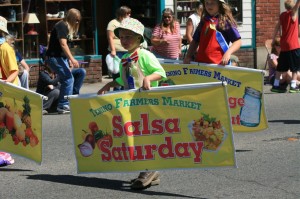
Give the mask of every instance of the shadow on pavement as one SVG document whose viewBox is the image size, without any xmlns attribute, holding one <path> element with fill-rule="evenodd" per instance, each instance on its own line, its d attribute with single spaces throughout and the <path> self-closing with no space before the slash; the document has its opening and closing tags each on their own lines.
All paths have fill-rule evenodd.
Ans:
<svg viewBox="0 0 300 199">
<path fill-rule="evenodd" d="M 234 150 L 237 152 L 250 152 L 254 150 L 249 150 L 239 149 Z"/>
<path fill-rule="evenodd" d="M 268 122 L 273 123 L 277 123 L 292 124 L 300 124 L 300 120 L 269 120 Z"/>
<path fill-rule="evenodd" d="M 0 166 L 0 171 L 7 172 L 16 172 L 17 171 L 18 172 L 31 171 L 33 170 L 19 169 L 14 169 L 6 168 L 2 168 L 2 166 Z M 3 167 L 5 167 L 4 165 Z"/>
<path fill-rule="evenodd" d="M 149 195 L 154 196 L 152 195 L 165 196 L 177 197 L 186 198 L 191 198 L 204 199 L 206 198 L 202 198 L 177 194 L 169 193 L 164 192 L 150 191 L 146 189 L 140 191 L 132 190 L 131 190 L 129 186 L 124 186 L 124 184 L 128 184 L 130 182 L 118 180 L 105 179 L 103 178 L 86 177 L 67 175 L 55 175 L 43 174 L 39 174 L 37 175 L 27 175 L 27 179 L 35 180 L 39 180 L 65 184 L 83 186 L 88 187 L 92 187 L 106 189 L 116 190 L 130 192 L 134 193 L 139 192 L 144 195 Z"/>
</svg>

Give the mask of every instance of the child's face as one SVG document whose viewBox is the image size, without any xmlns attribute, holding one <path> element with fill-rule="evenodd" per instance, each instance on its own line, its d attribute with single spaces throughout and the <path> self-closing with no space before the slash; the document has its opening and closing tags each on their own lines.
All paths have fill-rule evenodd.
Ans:
<svg viewBox="0 0 300 199">
<path fill-rule="evenodd" d="M 218 14 L 219 10 L 219 1 L 217 0 L 205 0 L 205 8 L 209 15 L 212 16 L 216 16 L 214 15 Z"/>
<path fill-rule="evenodd" d="M 121 43 L 122 46 L 130 53 L 135 51 L 140 45 L 141 36 L 140 36 L 129 30 L 124 29 L 120 29 L 119 32 L 119 36 Z"/>
</svg>

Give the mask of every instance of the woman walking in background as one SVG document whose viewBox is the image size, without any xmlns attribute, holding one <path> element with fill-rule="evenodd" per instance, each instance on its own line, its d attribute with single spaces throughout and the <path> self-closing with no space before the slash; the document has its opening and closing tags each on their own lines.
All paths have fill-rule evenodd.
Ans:
<svg viewBox="0 0 300 199">
<path fill-rule="evenodd" d="M 121 43 L 119 38 L 115 36 L 114 31 L 120 24 L 124 18 L 129 17 L 130 17 L 131 13 L 131 9 L 129 7 L 125 6 L 121 6 L 116 12 L 116 18 L 112 20 L 108 23 L 107 30 L 107 37 L 109 46 L 108 47 L 108 51 L 110 51 L 110 55 L 113 57 L 117 56 L 118 57 L 121 59 L 122 56 L 127 53 L 127 50 L 122 47 Z M 114 80 L 120 76 L 120 74 L 118 73 L 116 74 L 112 74 L 113 80 Z M 118 86 L 113 89 L 115 90 L 120 90 L 120 87 Z"/>
<path fill-rule="evenodd" d="M 190 43 L 191 43 L 193 39 L 193 34 L 194 34 L 197 27 L 200 22 L 201 17 L 203 9 L 203 6 L 201 2 L 196 2 L 195 11 L 195 13 L 194 13 L 188 17 L 188 19 L 186 23 L 186 38 L 189 44 Z"/>
<path fill-rule="evenodd" d="M 182 40 L 180 32 L 180 26 L 179 24 L 174 17 L 174 13 L 173 12 L 170 8 L 167 8 L 163 10 L 162 15 L 162 19 L 160 24 L 156 25 L 153 31 L 152 35 L 151 42 L 153 46 L 152 48 L 152 52 L 154 53 L 157 58 L 172 59 L 178 59 L 181 53 L 181 48 Z"/>
</svg>

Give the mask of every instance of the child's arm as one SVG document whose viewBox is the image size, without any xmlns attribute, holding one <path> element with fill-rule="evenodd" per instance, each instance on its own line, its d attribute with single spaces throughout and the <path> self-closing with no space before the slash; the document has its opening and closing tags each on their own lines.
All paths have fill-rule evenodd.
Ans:
<svg viewBox="0 0 300 199">
<path fill-rule="evenodd" d="M 275 26 L 274 32 L 273 35 L 273 39 L 272 44 L 274 44 L 276 36 L 277 36 L 278 32 L 280 32 L 280 17 L 278 17 L 278 20 Z"/>
<path fill-rule="evenodd" d="M 8 76 L 6 80 L 2 80 L 5 82 L 8 82 L 13 83 L 16 78 L 18 77 L 19 71 L 18 70 L 14 70 L 12 71 L 11 71 L 9 76 Z"/>
<path fill-rule="evenodd" d="M 112 81 L 108 83 L 101 88 L 97 93 L 98 95 L 105 94 L 105 92 L 109 91 L 111 87 L 115 87 L 120 85 L 115 81 Z"/>
<path fill-rule="evenodd" d="M 113 42 L 114 35 L 113 31 L 109 30 L 107 30 L 107 37 L 109 46 L 111 50 L 110 54 L 114 57 L 115 55 L 116 57 L 116 50 L 114 44 L 114 40 Z"/>
<path fill-rule="evenodd" d="M 275 69 L 276 69 L 278 64 L 277 59 L 278 58 L 273 57 L 275 56 L 271 54 L 269 58 L 268 59 L 269 67 L 271 67 Z"/>
<path fill-rule="evenodd" d="M 239 40 L 234 41 L 227 51 L 225 53 L 223 56 L 221 63 L 221 64 L 226 65 L 227 65 L 230 59 L 231 54 L 233 54 L 235 52 L 240 49 L 242 41 L 241 43 L 241 39 L 237 39 Z"/>
<path fill-rule="evenodd" d="M 151 81 L 156 81 L 161 79 L 162 77 L 161 75 L 154 73 L 150 75 L 149 75 L 145 77 L 144 76 L 143 83 L 143 89 L 148 90 L 152 89 L 151 88 Z"/>
<path fill-rule="evenodd" d="M 292 9 L 292 18 L 294 22 L 297 18 L 298 16 L 298 11 L 300 4 L 300 0 L 297 0 L 297 1 Z"/>
</svg>

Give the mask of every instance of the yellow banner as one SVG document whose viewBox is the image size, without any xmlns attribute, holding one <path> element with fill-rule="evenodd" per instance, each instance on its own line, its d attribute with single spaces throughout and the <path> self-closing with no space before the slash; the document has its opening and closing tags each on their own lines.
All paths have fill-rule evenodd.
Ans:
<svg viewBox="0 0 300 199">
<path fill-rule="evenodd" d="M 19 88 L 11 84 L 0 82 L 0 151 L 4 151 L 25 157 L 38 163 L 42 163 L 42 97 L 34 92 Z"/>
<path fill-rule="evenodd" d="M 228 85 L 228 99 L 231 115 L 231 120 L 234 132 L 257 132 L 268 128 L 268 124 L 265 111 L 263 89 L 264 73 L 260 70 L 240 68 L 240 67 L 204 65 L 191 64 L 187 65 L 181 64 L 162 64 L 166 72 L 168 80 L 160 83 L 161 86 L 187 84 L 225 81 Z"/>
<path fill-rule="evenodd" d="M 176 168 L 236 167 L 235 155 L 229 109 L 228 107 L 226 86 L 221 83 L 186 85 L 154 88 L 149 91 L 132 90 L 123 92 L 117 92 L 100 96 L 87 97 L 87 96 L 70 97 L 71 116 L 78 172 L 82 173 L 89 172 L 115 172 L 138 171 L 147 169 L 154 170 Z"/>
</svg>

